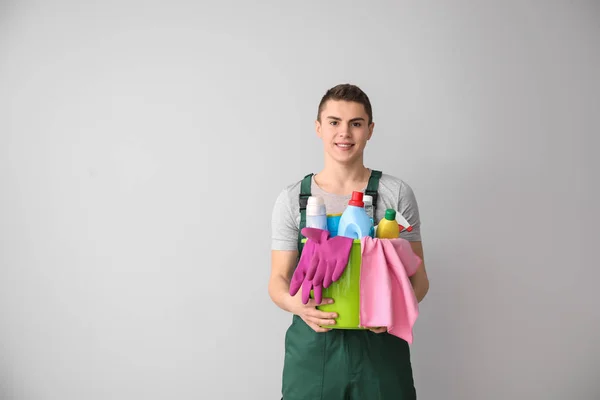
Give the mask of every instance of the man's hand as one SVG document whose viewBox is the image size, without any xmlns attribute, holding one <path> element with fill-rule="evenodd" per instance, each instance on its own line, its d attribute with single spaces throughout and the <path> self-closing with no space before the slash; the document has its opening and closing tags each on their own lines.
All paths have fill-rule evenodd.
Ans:
<svg viewBox="0 0 600 400">
<path fill-rule="evenodd" d="M 326 312 L 316 309 L 316 306 L 321 304 L 332 304 L 334 299 L 324 298 L 320 304 L 316 303 L 311 297 L 306 305 L 299 301 L 297 301 L 296 305 L 291 312 L 301 317 L 303 321 L 315 331 L 320 333 L 330 331 L 332 328 L 322 328 L 321 325 L 335 325 L 337 316 L 337 313 Z"/>
<path fill-rule="evenodd" d="M 293 273 L 297 258 L 297 251 L 272 251 L 272 270 L 269 285 L 269 294 L 274 303 L 278 305 L 281 309 L 299 316 L 303 319 L 304 322 L 317 332 L 326 332 L 332 329 L 327 328 L 321 328 L 321 325 L 335 325 L 336 321 L 334 319 L 338 317 L 337 313 L 324 312 L 315 308 L 319 304 L 314 299 L 308 298 L 307 304 L 303 304 L 302 299 L 302 288 L 295 296 L 290 296 L 290 278 Z M 320 304 L 333 304 L 333 299 L 327 298 L 323 298 Z M 305 297 L 309 297 L 308 291 Z"/>
<path fill-rule="evenodd" d="M 385 327 L 377 327 L 373 328 L 367 328 L 371 331 L 378 334 L 381 333 L 387 332 L 387 328 Z"/>
</svg>

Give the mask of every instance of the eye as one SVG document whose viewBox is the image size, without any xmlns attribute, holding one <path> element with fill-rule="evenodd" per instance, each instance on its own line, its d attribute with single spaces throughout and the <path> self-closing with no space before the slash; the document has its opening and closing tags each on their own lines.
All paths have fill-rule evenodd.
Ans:
<svg viewBox="0 0 600 400">
<path fill-rule="evenodd" d="M 359 122 L 354 122 L 353 125 L 355 127 L 359 127 L 363 125 Z"/>
<path fill-rule="evenodd" d="M 337 125 L 337 121 L 330 121 L 330 124 L 334 126 Z"/>
</svg>

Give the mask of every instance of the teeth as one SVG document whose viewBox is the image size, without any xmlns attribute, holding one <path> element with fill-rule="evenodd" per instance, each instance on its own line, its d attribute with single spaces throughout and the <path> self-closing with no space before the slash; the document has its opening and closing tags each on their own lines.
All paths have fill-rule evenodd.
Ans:
<svg viewBox="0 0 600 400">
<path fill-rule="evenodd" d="M 349 144 L 337 144 L 337 146 L 345 148 L 348 148 L 352 146 Z"/>
</svg>

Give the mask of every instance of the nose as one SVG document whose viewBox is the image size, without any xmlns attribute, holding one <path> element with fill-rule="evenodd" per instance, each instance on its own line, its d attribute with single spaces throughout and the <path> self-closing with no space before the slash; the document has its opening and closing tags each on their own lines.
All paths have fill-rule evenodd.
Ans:
<svg viewBox="0 0 600 400">
<path fill-rule="evenodd" d="M 337 136 L 341 138 L 345 138 L 350 136 L 350 130 L 345 126 L 340 126 L 340 127 L 337 133 Z"/>
</svg>

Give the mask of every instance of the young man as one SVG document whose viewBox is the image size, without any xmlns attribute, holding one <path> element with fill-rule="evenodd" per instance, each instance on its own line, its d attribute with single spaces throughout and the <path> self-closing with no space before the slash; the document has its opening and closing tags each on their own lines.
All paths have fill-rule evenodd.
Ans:
<svg viewBox="0 0 600 400">
<path fill-rule="evenodd" d="M 270 297 L 278 307 L 293 314 L 292 323 L 286 334 L 282 393 L 284 400 L 343 400 L 347 399 L 416 400 L 408 342 L 386 332 L 385 328 L 373 327 L 367 330 L 322 329 L 320 325 L 335 325 L 336 314 L 317 310 L 313 298 L 306 305 L 301 302 L 301 291 L 293 298 L 289 293 L 289 284 L 299 258 L 298 239 L 301 217 L 299 201 L 302 184 L 300 180 L 282 190 L 276 201 L 272 217 L 272 268 L 269 286 Z M 412 189 L 400 179 L 386 174 L 381 175 L 365 167 L 363 159 L 364 150 L 373 133 L 374 126 L 369 98 L 361 89 L 353 85 L 343 84 L 328 90 L 320 102 L 315 126 L 318 137 L 322 139 L 324 151 L 324 167 L 322 171 L 305 179 L 304 191 L 310 185 L 310 193 L 324 198 L 328 214 L 341 213 L 347 205 L 353 191 L 365 191 L 372 181 L 378 179 L 375 221 L 382 219 L 387 208 L 392 208 L 400 212 L 413 227 L 412 232 L 403 231 L 400 236 L 411 242 L 414 252 L 423 259 L 418 206 Z M 430 288 L 425 267 L 422 263 L 416 274 L 410 278 L 419 303 Z M 332 303 L 336 300 L 323 298 L 322 303 Z"/>
</svg>

